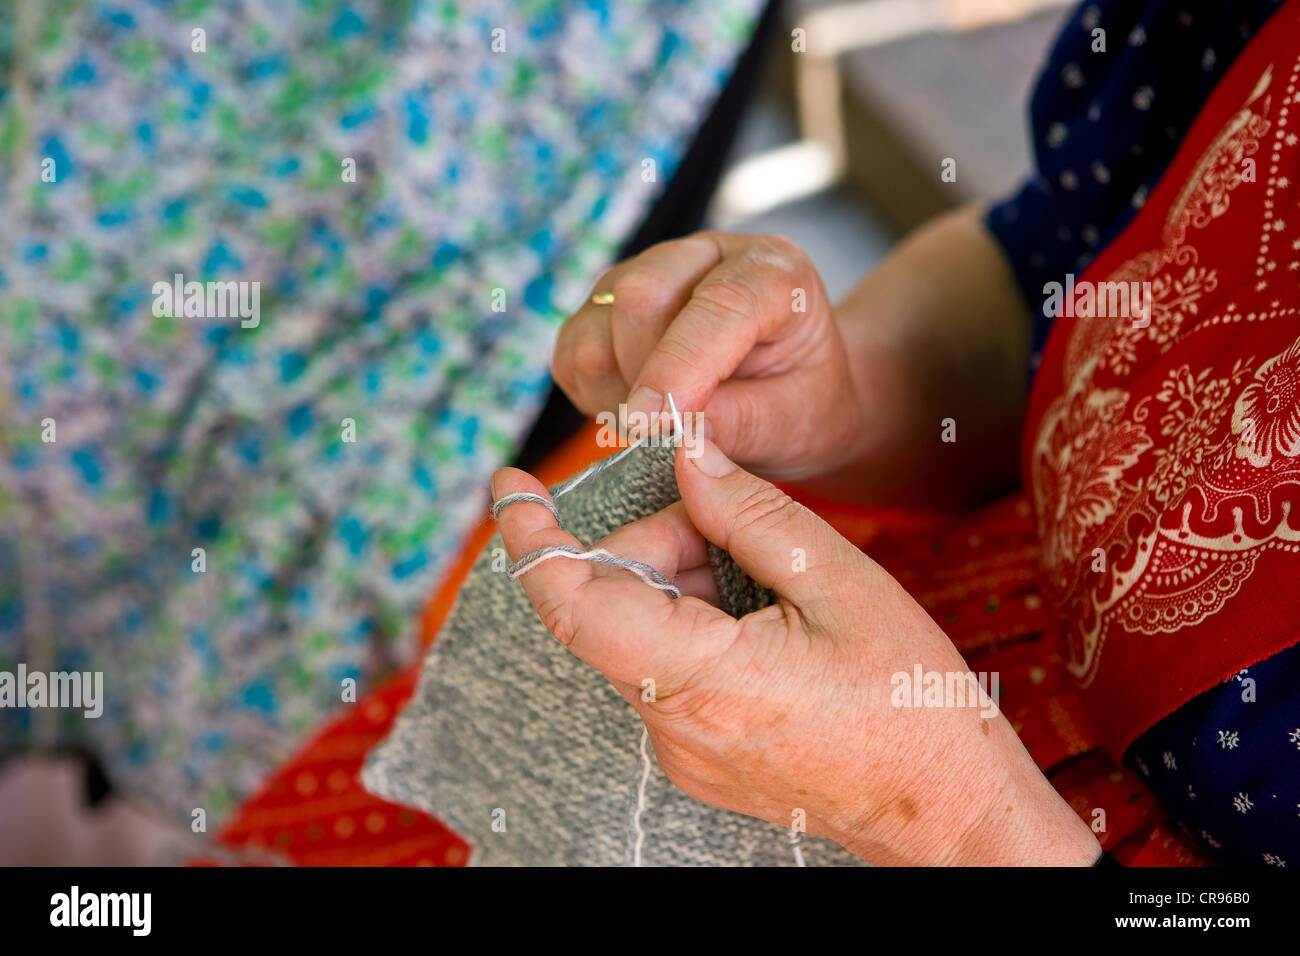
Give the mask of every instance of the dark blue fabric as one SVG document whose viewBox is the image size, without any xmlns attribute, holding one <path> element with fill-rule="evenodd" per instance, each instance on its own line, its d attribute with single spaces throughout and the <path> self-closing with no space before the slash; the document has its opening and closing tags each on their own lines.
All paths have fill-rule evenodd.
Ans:
<svg viewBox="0 0 1300 956">
<path fill-rule="evenodd" d="M 1226 864 L 1300 866 L 1300 646 L 1294 646 L 1244 670 L 1219 687 L 1203 693 L 1141 735 L 1130 748 L 1125 759 L 1137 769 L 1157 799 Z"/>
<path fill-rule="evenodd" d="M 1036 320 L 1030 371 L 1035 370 L 1052 320 L 1043 315 L 1044 285 L 1081 271 L 1129 223 L 1168 164 L 1213 87 L 1283 0 L 1092 0 L 1081 5 L 1065 25 L 1044 66 L 1030 101 L 1030 121 L 1036 173 L 1016 194 L 989 209 L 985 223 L 1004 248 Z M 1094 52 L 1095 30 L 1104 30 L 1105 52 Z"/>
<path fill-rule="evenodd" d="M 1005 250 L 1035 318 L 1031 374 L 1037 366 L 1052 320 L 1043 315 L 1044 285 L 1083 271 L 1097 254 L 1127 226 L 1169 164 L 1211 89 L 1283 0 L 1219 2 L 1184 0 L 1091 0 L 1074 11 L 1051 52 L 1031 99 L 1030 115 L 1036 174 L 1018 193 L 991 208 L 985 222 Z M 1235 864 L 1300 866 L 1300 647 L 1294 647 L 1249 668 L 1225 684 L 1201 694 L 1140 736 L 1125 756 L 1140 771 L 1157 798 L 1218 858 Z M 1255 702 L 1243 702 L 1244 680 L 1255 680 Z M 1096 29 L 1105 30 L 1105 52 L 1093 52 Z"/>
</svg>

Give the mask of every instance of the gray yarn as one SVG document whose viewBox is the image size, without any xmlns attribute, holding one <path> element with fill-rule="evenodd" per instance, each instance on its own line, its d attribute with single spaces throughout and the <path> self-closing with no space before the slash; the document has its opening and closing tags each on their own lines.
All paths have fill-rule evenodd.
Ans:
<svg viewBox="0 0 1300 956">
<path fill-rule="evenodd" d="M 530 502 L 540 504 L 549 510 L 559 526 L 563 526 L 558 510 L 552 501 L 540 495 L 524 492 L 509 494 L 494 502 L 491 512 L 493 519 L 499 519 L 501 510 L 508 505 L 521 502 Z"/>
<path fill-rule="evenodd" d="M 632 862 L 638 785 L 642 772 L 648 773 L 640 819 L 643 865 L 796 865 L 799 853 L 808 865 L 863 865 L 861 861 L 830 841 L 807 837 L 792 847 L 789 829 L 701 803 L 677 790 L 653 760 L 642 767 L 643 726 L 637 714 L 599 673 L 566 651 L 545 629 L 519 583 L 492 566 L 504 551 L 498 534 L 479 557 L 423 665 L 417 690 L 388 737 L 371 753 L 361 779 L 374 794 L 430 812 L 467 839 L 476 865 L 623 865 Z M 666 507 L 678 499 L 670 446 L 638 446 L 620 453 L 551 490 L 565 528 L 587 548 L 617 528 Z M 771 604 L 774 596 L 743 573 L 723 550 L 710 546 L 710 560 L 723 608 L 736 617 Z"/>
<path fill-rule="evenodd" d="M 628 558 L 610 554 L 591 554 L 573 546 L 561 545 L 554 545 L 534 550 L 509 566 L 506 570 L 507 576 L 517 580 L 520 571 L 536 559 L 544 555 L 559 552 L 572 555 L 587 561 L 622 568 L 649 577 L 675 598 L 681 596 L 680 591 L 665 578 L 658 570 L 647 564 Z"/>
</svg>

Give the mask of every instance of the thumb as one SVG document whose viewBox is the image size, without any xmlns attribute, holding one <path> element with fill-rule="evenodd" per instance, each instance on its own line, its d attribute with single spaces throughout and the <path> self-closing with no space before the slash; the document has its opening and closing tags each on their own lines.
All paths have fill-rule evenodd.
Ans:
<svg viewBox="0 0 1300 956">
<path fill-rule="evenodd" d="M 736 466 L 704 435 L 696 435 L 680 448 L 675 462 L 678 484 L 690 521 L 705 538 L 726 550 L 753 579 L 816 618 L 818 608 L 834 602 L 849 574 L 861 574 L 865 559 L 863 554 L 809 509 L 790 498 L 776 486 Z"/>
</svg>

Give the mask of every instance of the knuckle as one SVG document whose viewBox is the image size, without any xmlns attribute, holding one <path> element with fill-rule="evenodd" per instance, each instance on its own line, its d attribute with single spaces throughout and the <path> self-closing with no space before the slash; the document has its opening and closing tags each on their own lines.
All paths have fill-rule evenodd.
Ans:
<svg viewBox="0 0 1300 956">
<path fill-rule="evenodd" d="M 749 388 L 741 388 L 733 391 L 731 395 L 731 407 L 732 411 L 731 434 L 735 436 L 735 440 L 750 444 L 751 438 L 763 435 L 765 430 L 765 422 L 770 421 L 772 409 L 764 406 L 761 393 Z M 741 454 L 741 447 L 729 450 L 734 454 Z"/>
<path fill-rule="evenodd" d="M 747 320 L 754 315 L 758 301 L 758 296 L 752 282 L 727 276 L 716 276 L 707 280 L 697 287 L 693 298 L 698 307 L 715 318 L 728 322 Z"/>
<path fill-rule="evenodd" d="M 672 554 L 678 546 L 679 538 L 678 533 L 674 526 L 657 514 L 653 519 L 647 522 L 644 528 L 645 534 L 645 540 L 642 546 L 643 550 L 652 554 Z"/>
<path fill-rule="evenodd" d="M 733 516 L 732 532 L 754 535 L 763 535 L 787 524 L 799 520 L 803 513 L 803 507 L 774 485 L 766 484 L 749 492 L 738 501 Z"/>
<path fill-rule="evenodd" d="M 612 290 L 614 294 L 613 314 L 618 321 L 637 321 L 653 317 L 664 308 L 666 294 L 664 277 L 648 266 L 632 263 L 616 278 Z"/>
<path fill-rule="evenodd" d="M 679 542 L 679 534 L 671 522 L 665 519 L 663 511 L 625 525 L 600 541 L 597 546 L 615 553 L 637 553 L 641 555 L 669 555 L 676 552 Z M 620 575 L 627 573 L 619 569 L 610 569 L 609 574 Z M 602 569 L 598 564 L 596 573 L 601 575 Z"/>
<path fill-rule="evenodd" d="M 602 337 L 594 334 L 580 334 L 575 337 L 567 351 L 567 373 L 571 375 L 576 382 L 598 378 L 609 372 L 613 366 L 613 357 L 609 347 Z"/>
<path fill-rule="evenodd" d="M 800 246 L 786 237 L 774 234 L 766 234 L 756 237 L 750 248 L 750 253 L 756 255 L 773 266 L 791 269 L 796 268 L 806 260 L 806 255 Z"/>
<path fill-rule="evenodd" d="M 539 617 L 544 625 L 560 644 L 566 647 L 570 647 L 578 635 L 570 601 L 564 598 L 544 598 L 538 602 L 536 606 Z"/>
<path fill-rule="evenodd" d="M 668 363 L 677 368 L 683 368 L 694 374 L 702 374 L 708 371 L 709 365 L 706 349 L 702 345 L 675 336 L 663 338 L 656 349 L 657 359 Z"/>
<path fill-rule="evenodd" d="M 803 254 L 794 244 L 780 237 L 765 237 L 743 253 L 747 272 L 761 278 L 765 298 L 788 295 L 790 289 L 804 281 Z"/>
</svg>

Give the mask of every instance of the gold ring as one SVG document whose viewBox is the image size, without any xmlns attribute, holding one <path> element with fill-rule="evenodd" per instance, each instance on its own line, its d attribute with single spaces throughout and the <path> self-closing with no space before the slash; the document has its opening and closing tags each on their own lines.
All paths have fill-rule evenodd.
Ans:
<svg viewBox="0 0 1300 956">
<path fill-rule="evenodd" d="M 614 302 L 614 294 L 611 290 L 606 292 L 599 292 L 592 295 L 590 300 L 593 305 L 612 305 Z"/>
</svg>

